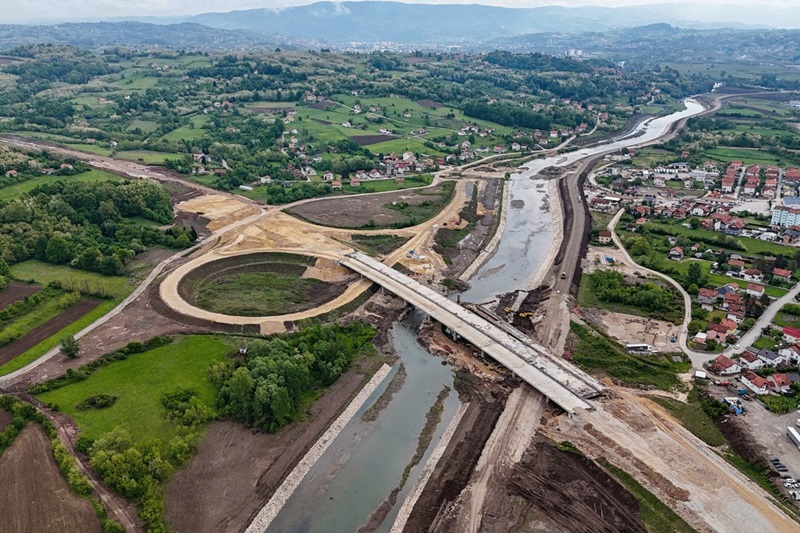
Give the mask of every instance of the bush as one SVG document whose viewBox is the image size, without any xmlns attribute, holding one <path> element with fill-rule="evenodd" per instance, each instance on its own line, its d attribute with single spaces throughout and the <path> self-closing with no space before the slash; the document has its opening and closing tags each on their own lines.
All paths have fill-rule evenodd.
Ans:
<svg viewBox="0 0 800 533">
<path fill-rule="evenodd" d="M 101 394 L 92 396 L 81 402 L 75 407 L 80 410 L 97 409 L 103 409 L 112 406 L 117 401 L 118 397 L 116 396 L 105 394 Z"/>
<path fill-rule="evenodd" d="M 77 341 L 73 335 L 69 335 L 62 338 L 60 344 L 61 352 L 68 358 L 73 359 L 77 357 L 80 350 L 80 344 L 78 340 Z"/>
</svg>

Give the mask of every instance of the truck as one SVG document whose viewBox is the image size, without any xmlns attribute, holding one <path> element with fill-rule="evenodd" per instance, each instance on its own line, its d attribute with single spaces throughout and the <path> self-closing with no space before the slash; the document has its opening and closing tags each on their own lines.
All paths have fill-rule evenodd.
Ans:
<svg viewBox="0 0 800 533">
<path fill-rule="evenodd" d="M 796 446 L 800 449 L 800 434 L 795 428 L 791 427 L 787 427 L 787 436 L 793 441 Z"/>
</svg>

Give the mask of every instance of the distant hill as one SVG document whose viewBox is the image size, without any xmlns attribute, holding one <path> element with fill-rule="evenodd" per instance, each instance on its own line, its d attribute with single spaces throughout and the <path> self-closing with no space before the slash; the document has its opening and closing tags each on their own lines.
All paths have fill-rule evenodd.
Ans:
<svg viewBox="0 0 800 533">
<path fill-rule="evenodd" d="M 594 32 L 639 26 L 655 23 L 665 23 L 695 28 L 739 27 L 766 24 L 765 11 L 786 27 L 800 27 L 800 10 L 764 9 L 758 6 L 737 6 L 734 10 L 716 6 L 712 9 L 696 4 L 669 4 L 612 8 L 586 6 L 573 8 L 557 6 L 517 9 L 461 4 L 441 5 L 370 1 L 358 2 L 320 2 L 303 6 L 275 9 L 268 8 L 205 14 L 189 17 L 188 21 L 223 29 L 240 29 L 286 35 L 295 38 L 337 43 L 363 42 L 428 43 L 473 43 L 522 34 L 539 33 L 568 33 Z"/>
<path fill-rule="evenodd" d="M 601 57 L 615 61 L 637 61 L 649 64 L 657 62 L 684 62 L 688 59 L 697 62 L 713 62 L 735 60 L 797 63 L 800 59 L 800 30 L 698 30 L 673 27 L 667 24 L 655 24 L 646 26 L 601 32 L 591 32 L 578 35 L 565 33 L 540 33 L 502 38 L 485 43 L 485 47 L 521 52 L 530 52 L 534 51 L 559 55 L 570 49 L 579 49 L 587 56 Z"/>
<path fill-rule="evenodd" d="M 8 25 L 0 23 L 0 49 L 6 49 L 23 44 L 42 43 L 65 44 L 87 48 L 110 46 L 120 46 L 140 48 L 160 47 L 176 49 L 209 50 L 251 48 L 273 48 L 282 41 L 275 36 L 239 30 L 235 31 L 213 28 L 192 23 L 161 25 L 137 22 L 71 23 L 47 26 Z"/>
</svg>

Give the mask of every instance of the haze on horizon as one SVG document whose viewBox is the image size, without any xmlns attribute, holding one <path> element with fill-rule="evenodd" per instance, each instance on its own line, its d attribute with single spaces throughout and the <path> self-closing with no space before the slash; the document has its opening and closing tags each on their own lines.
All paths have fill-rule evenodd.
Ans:
<svg viewBox="0 0 800 533">
<path fill-rule="evenodd" d="M 190 3 L 180 0 L 17 0 L 14 10 L 7 10 L 3 18 L 3 23 L 47 23 L 108 20 L 129 17 L 175 17 L 207 13 L 259 8 L 274 9 L 311 4 L 315 0 L 227 0 L 223 2 L 216 0 L 196 0 Z M 483 0 L 470 2 L 461 0 L 401 0 L 406 3 L 423 4 L 475 4 L 514 8 L 528 8 L 550 6 L 583 7 L 619 7 L 682 3 L 682 0 Z M 713 21 L 720 13 L 719 6 L 739 5 L 753 7 L 752 3 L 747 3 L 740 0 L 696 0 L 690 4 L 691 14 L 696 20 Z M 765 10 L 772 8 L 789 8 L 797 5 L 796 0 L 766 0 L 758 4 L 759 10 L 769 18 Z M 778 15 L 771 24 L 782 26 Z"/>
</svg>

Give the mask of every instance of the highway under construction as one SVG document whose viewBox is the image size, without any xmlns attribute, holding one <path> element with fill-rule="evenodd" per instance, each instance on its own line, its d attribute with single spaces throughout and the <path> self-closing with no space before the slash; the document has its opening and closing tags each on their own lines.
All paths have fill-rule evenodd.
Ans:
<svg viewBox="0 0 800 533">
<path fill-rule="evenodd" d="M 488 355 L 570 414 L 577 414 L 576 409 L 589 410 L 594 409 L 588 400 L 601 394 L 604 388 L 597 380 L 558 357 L 551 354 L 544 348 L 511 327 L 484 318 L 414 280 L 408 276 L 360 252 L 354 252 L 347 255 L 339 262 L 408 302 L 429 315 Z"/>
</svg>

